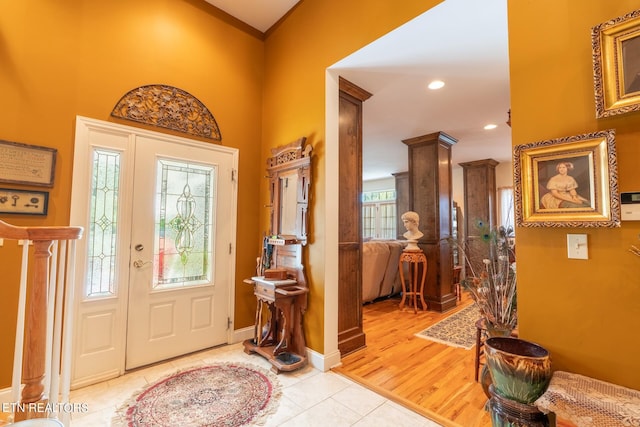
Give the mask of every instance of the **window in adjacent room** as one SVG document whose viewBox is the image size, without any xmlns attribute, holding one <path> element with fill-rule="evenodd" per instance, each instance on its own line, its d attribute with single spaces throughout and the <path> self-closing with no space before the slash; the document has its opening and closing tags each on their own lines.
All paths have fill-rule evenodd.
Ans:
<svg viewBox="0 0 640 427">
<path fill-rule="evenodd" d="M 514 196 L 513 187 L 501 187 L 497 189 L 498 197 L 498 225 L 502 225 L 511 230 L 511 235 L 515 231 L 514 220 Z"/>
<path fill-rule="evenodd" d="M 376 239 L 396 239 L 396 190 L 382 190 L 380 191 L 374 191 L 364 192 L 362 197 L 363 206 L 362 211 L 363 239 L 375 238 Z"/>
</svg>

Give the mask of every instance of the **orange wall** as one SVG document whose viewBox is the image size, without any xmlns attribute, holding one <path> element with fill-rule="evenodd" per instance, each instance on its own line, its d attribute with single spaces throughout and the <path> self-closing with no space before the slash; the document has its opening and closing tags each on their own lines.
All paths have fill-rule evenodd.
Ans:
<svg viewBox="0 0 640 427">
<path fill-rule="evenodd" d="M 310 226 L 310 243 L 307 248 L 307 260 L 306 265 L 310 290 L 308 311 L 305 315 L 305 331 L 308 347 L 319 352 L 323 353 L 324 295 L 324 266 L 325 190 L 325 70 L 334 63 L 439 3 L 442 0 L 405 0 L 401 2 L 382 0 L 304 0 L 294 10 L 266 39 L 265 89 L 264 96 L 263 157 L 268 157 L 270 148 L 293 141 L 301 136 L 305 136 L 314 148 L 312 162 L 312 184 Z M 266 203 L 267 187 L 264 181 L 261 187 L 262 196 Z M 263 227 L 268 230 L 268 216 L 263 214 Z"/>
<path fill-rule="evenodd" d="M 640 370 L 637 365 L 640 355 L 640 259 L 628 252 L 629 245 L 640 245 L 640 222 L 623 222 L 621 229 L 572 229 L 517 228 L 518 265 L 518 302 L 521 337 L 541 344 L 551 352 L 554 369 L 575 372 L 640 390 Z M 543 0 L 531 1 L 509 0 L 509 33 L 511 73 L 512 131 L 514 145 L 615 128 L 620 191 L 640 191 L 640 112 L 607 119 L 596 119 L 593 86 L 590 31 L 593 26 L 638 8 L 638 0 L 603 1 L 599 0 Z M 567 259 L 566 233 L 587 233 L 589 260 Z"/>
<path fill-rule="evenodd" d="M 51 189 L 50 214 L 45 218 L 1 217 L 17 225 L 64 224 L 68 223 L 75 115 L 107 120 L 114 103 L 127 91 L 143 84 L 164 83 L 185 89 L 209 106 L 221 128 L 224 145 L 240 148 L 238 238 L 236 280 L 236 329 L 250 325 L 255 305 L 250 288 L 240 281 L 252 274 L 261 234 L 268 229 L 267 213 L 255 215 L 265 203 L 264 161 L 270 148 L 306 136 L 314 148 L 311 236 L 307 261 L 311 293 L 305 325 L 309 348 L 323 352 L 324 242 L 324 78 L 325 68 L 441 1 L 437 0 L 373 1 L 304 0 L 269 36 L 264 44 L 198 0 L 116 0 L 108 2 L 24 0 L 20 2 L 3 2 L 0 11 L 0 88 L 3 108 L 0 117 L 0 139 L 59 148 L 55 186 Z M 640 355 L 640 341 L 635 338 L 640 327 L 640 260 L 626 251 L 630 244 L 639 244 L 640 223 L 624 223 L 620 229 L 518 229 L 518 256 L 520 327 L 523 338 L 541 343 L 551 351 L 555 368 L 578 372 L 640 389 L 640 372 L 635 364 Z M 595 120 L 589 29 L 594 25 L 638 7 L 635 0 L 605 2 L 598 0 L 539 0 L 535 2 L 509 1 L 513 136 L 515 144 L 572 135 L 616 127 L 620 190 L 640 190 L 640 169 L 635 165 L 640 155 L 640 112 L 605 120 Z M 566 232 L 589 234 L 589 261 L 566 259 Z M 16 312 L 4 309 L 0 311 L 0 341 L 11 341 Z M 3 276 L 0 299 L 7 306 L 18 298 L 9 285 L 14 278 Z M 0 354 L 0 388 L 8 384 L 10 362 L 7 354 Z M 0 267 L 14 264 L 13 252 L 4 247 Z"/>
<path fill-rule="evenodd" d="M 265 173 L 260 151 L 264 49 L 264 41 L 243 30 L 243 25 L 231 25 L 221 13 L 200 0 L 116 0 L 105 2 L 82 0 L 49 1 L 45 0 L 3 1 L 0 7 L 0 90 L 2 101 L 0 120 L 0 139 L 58 148 L 55 182 L 50 195 L 49 213 L 46 218 L 4 215 L 0 218 L 15 225 L 68 225 L 74 136 L 75 116 L 80 115 L 108 121 L 113 105 L 129 90 L 145 84 L 167 84 L 186 90 L 205 104 L 213 114 L 221 130 L 223 145 L 240 149 L 239 177 L 235 329 L 253 324 L 255 301 L 250 288 L 241 280 L 253 274 L 261 229 L 255 213 L 258 208 L 255 187 Z M 3 271 L 0 294 L 3 307 L 0 311 L 0 340 L 5 348 L 12 348 L 16 314 L 13 308 L 17 301 L 17 270 L 14 277 L 5 275 L 6 267 L 17 263 L 15 243 L 5 242 L 5 247 L 0 249 L 0 267 Z M 10 383 L 11 352 L 0 352 L 0 389 Z"/>
</svg>

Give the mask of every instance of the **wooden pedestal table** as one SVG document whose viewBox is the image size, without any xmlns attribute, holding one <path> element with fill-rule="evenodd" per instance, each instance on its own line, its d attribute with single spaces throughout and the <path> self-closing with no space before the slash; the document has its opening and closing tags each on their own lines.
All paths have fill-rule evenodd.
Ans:
<svg viewBox="0 0 640 427">
<path fill-rule="evenodd" d="M 409 297 L 409 304 L 413 303 L 414 313 L 417 313 L 418 299 L 424 311 L 428 308 L 423 294 L 427 271 L 427 260 L 425 254 L 421 251 L 404 251 L 401 255 L 399 261 L 399 274 L 403 289 L 401 302 L 398 307 L 403 310 L 407 297 Z M 404 277 L 404 263 L 408 263 L 409 276 L 408 287 Z M 420 266 L 422 266 L 422 271 L 420 284 L 418 287 L 418 281 Z"/>
<path fill-rule="evenodd" d="M 266 280 L 261 276 L 244 281 L 254 285 L 254 293 L 257 299 L 254 338 L 244 341 L 245 352 L 249 354 L 256 353 L 264 357 L 273 365 L 272 370 L 277 373 L 284 371 L 292 371 L 307 365 L 306 346 L 303 330 L 303 316 L 306 309 L 308 288 L 298 285 L 296 280 Z M 264 311 L 265 306 L 269 311 L 268 316 Z"/>
</svg>

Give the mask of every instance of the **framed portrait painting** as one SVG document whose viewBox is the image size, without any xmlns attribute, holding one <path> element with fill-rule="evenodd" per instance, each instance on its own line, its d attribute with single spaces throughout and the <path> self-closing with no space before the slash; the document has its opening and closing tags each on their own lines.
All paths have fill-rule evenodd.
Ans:
<svg viewBox="0 0 640 427">
<path fill-rule="evenodd" d="M 519 145 L 514 148 L 514 195 L 516 206 L 515 217 L 517 226 L 531 227 L 620 227 L 620 202 L 617 181 L 617 167 L 614 129 L 592 133 Z"/>
<path fill-rule="evenodd" d="M 598 25 L 592 28 L 592 44 L 596 109 L 596 118 L 602 118 L 634 111 L 640 111 L 640 10 L 636 10 Z"/>
</svg>

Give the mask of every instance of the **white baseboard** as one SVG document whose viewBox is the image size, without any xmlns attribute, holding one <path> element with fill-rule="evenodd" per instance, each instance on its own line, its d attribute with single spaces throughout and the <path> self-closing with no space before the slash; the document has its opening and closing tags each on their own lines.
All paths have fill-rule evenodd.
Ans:
<svg viewBox="0 0 640 427">
<path fill-rule="evenodd" d="M 238 329 L 233 331 L 232 336 L 232 341 L 230 344 L 241 342 L 245 340 L 254 338 L 254 326 L 250 326 L 242 329 Z"/>
<path fill-rule="evenodd" d="M 313 367 L 323 372 L 327 372 L 332 368 L 337 366 L 341 364 L 341 359 L 339 350 L 329 354 L 321 354 L 311 349 L 307 348 L 307 356 L 310 363 Z"/>
</svg>

